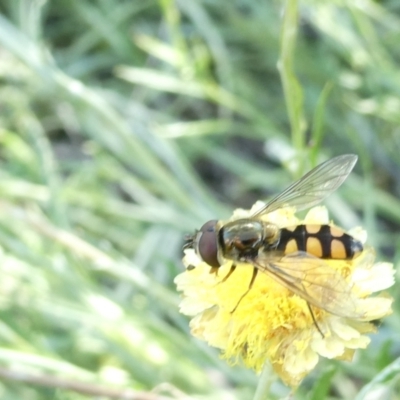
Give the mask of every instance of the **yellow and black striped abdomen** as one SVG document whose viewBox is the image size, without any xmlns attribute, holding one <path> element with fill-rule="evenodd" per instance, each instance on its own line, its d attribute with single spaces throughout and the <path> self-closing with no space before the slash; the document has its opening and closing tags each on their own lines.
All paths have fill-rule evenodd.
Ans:
<svg viewBox="0 0 400 400">
<path fill-rule="evenodd" d="M 281 229 L 279 242 L 277 249 L 282 251 L 286 254 L 290 254 L 299 251 L 303 251 L 320 258 L 337 259 L 352 259 L 356 257 L 363 251 L 363 247 L 362 243 L 339 228 L 328 225 L 318 225 L 308 224 L 284 228 Z"/>
</svg>

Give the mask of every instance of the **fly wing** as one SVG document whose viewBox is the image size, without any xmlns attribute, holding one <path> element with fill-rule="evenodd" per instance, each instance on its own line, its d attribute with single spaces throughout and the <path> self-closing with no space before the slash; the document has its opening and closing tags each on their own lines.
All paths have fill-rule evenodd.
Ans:
<svg viewBox="0 0 400 400">
<path fill-rule="evenodd" d="M 275 258 L 267 254 L 260 254 L 252 264 L 259 270 L 265 273 L 282 285 L 311 304 L 332 314 L 343 317 L 357 319 L 362 319 L 364 315 L 362 304 L 362 299 L 357 298 L 352 291 L 352 285 L 345 280 L 338 271 L 331 267 L 324 261 L 305 252 L 298 252 L 279 258 Z"/>
<path fill-rule="evenodd" d="M 300 179 L 292 184 L 285 190 L 270 201 L 266 205 L 252 215 L 255 216 L 268 213 L 280 208 L 289 206 L 294 207 L 298 210 L 309 208 L 319 203 L 339 187 L 346 179 L 352 170 L 358 158 L 356 155 L 348 154 L 333 158 L 321 164 L 310 171 Z"/>
</svg>

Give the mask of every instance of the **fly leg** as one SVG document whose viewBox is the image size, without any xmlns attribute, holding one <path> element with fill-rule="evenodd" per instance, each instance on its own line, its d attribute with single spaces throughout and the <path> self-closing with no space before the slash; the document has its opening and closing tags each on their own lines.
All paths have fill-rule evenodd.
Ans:
<svg viewBox="0 0 400 400">
<path fill-rule="evenodd" d="M 236 265 L 234 264 L 232 264 L 228 273 L 222 280 L 220 283 L 222 283 L 226 281 L 231 275 L 235 270 L 236 269 Z"/>
<path fill-rule="evenodd" d="M 255 267 L 253 267 L 253 271 L 250 283 L 249 284 L 248 288 L 241 296 L 238 302 L 234 308 L 231 312 L 231 314 L 235 312 L 243 298 L 246 296 L 251 289 L 253 285 L 255 280 L 258 273 L 258 269 Z"/>
<path fill-rule="evenodd" d="M 236 265 L 234 264 L 232 264 L 228 273 L 221 281 L 216 284 L 220 284 L 226 281 L 231 275 L 235 270 L 236 269 Z M 210 270 L 210 273 L 214 273 L 217 277 L 218 276 L 219 268 L 215 268 L 215 267 Z"/>
<path fill-rule="evenodd" d="M 315 326 L 320 334 L 321 334 L 322 338 L 324 338 L 325 337 L 317 322 L 315 317 L 314 312 L 313 312 L 309 302 L 307 302 L 307 305 L 311 315 L 313 321 Z"/>
</svg>

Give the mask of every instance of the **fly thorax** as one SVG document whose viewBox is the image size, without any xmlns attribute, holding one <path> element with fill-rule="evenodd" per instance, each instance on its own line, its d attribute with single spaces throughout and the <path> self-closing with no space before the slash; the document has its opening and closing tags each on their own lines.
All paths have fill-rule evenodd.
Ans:
<svg viewBox="0 0 400 400">
<path fill-rule="evenodd" d="M 280 237 L 280 230 L 278 226 L 274 224 L 270 223 L 264 223 L 263 242 L 263 250 L 271 250 L 276 249 L 279 243 Z"/>
<path fill-rule="evenodd" d="M 261 221 L 252 219 L 239 219 L 226 224 L 220 229 L 220 243 L 222 248 L 223 256 L 228 259 L 239 261 L 244 261 L 257 255 L 259 249 L 263 246 L 264 230 L 263 224 Z"/>
</svg>

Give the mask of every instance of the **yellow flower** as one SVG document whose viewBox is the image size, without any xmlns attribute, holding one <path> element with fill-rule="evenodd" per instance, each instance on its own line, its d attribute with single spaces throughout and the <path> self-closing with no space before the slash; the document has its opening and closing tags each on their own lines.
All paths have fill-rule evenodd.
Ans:
<svg viewBox="0 0 400 400">
<path fill-rule="evenodd" d="M 247 367 L 260 371 L 266 361 L 271 362 L 273 368 L 285 383 L 294 387 L 315 367 L 320 357 L 351 360 L 356 349 L 366 347 L 370 341 L 366 333 L 374 332 L 376 328 L 372 321 L 379 319 L 391 313 L 392 299 L 384 295 L 369 297 L 372 293 L 388 288 L 394 283 L 394 273 L 392 264 L 382 262 L 374 263 L 375 256 L 372 247 L 366 247 L 359 256 L 351 260 L 323 260 L 327 264 L 341 274 L 351 291 L 349 301 L 353 302 L 361 317 L 352 319 L 331 314 L 323 309 L 311 306 L 302 298 L 280 284 L 270 276 L 264 273 L 259 273 L 253 285 L 246 295 L 253 272 L 253 266 L 247 263 L 239 263 L 233 273 L 225 280 L 233 261 L 226 260 L 218 269 L 213 269 L 199 258 L 194 249 L 186 249 L 183 261 L 187 269 L 175 279 L 178 290 L 184 292 L 180 307 L 182 313 L 193 317 L 190 323 L 192 334 L 213 346 L 223 350 L 223 357 L 235 364 L 241 358 Z M 280 228 L 302 224 L 331 224 L 325 207 L 314 207 L 302 221 L 295 217 L 295 208 L 286 208 L 275 211 L 261 218 L 275 224 Z M 230 221 L 251 216 L 261 206 L 259 201 L 249 210 L 236 209 Z M 366 241 L 366 232 L 359 228 L 348 232 L 362 242 Z"/>
</svg>

